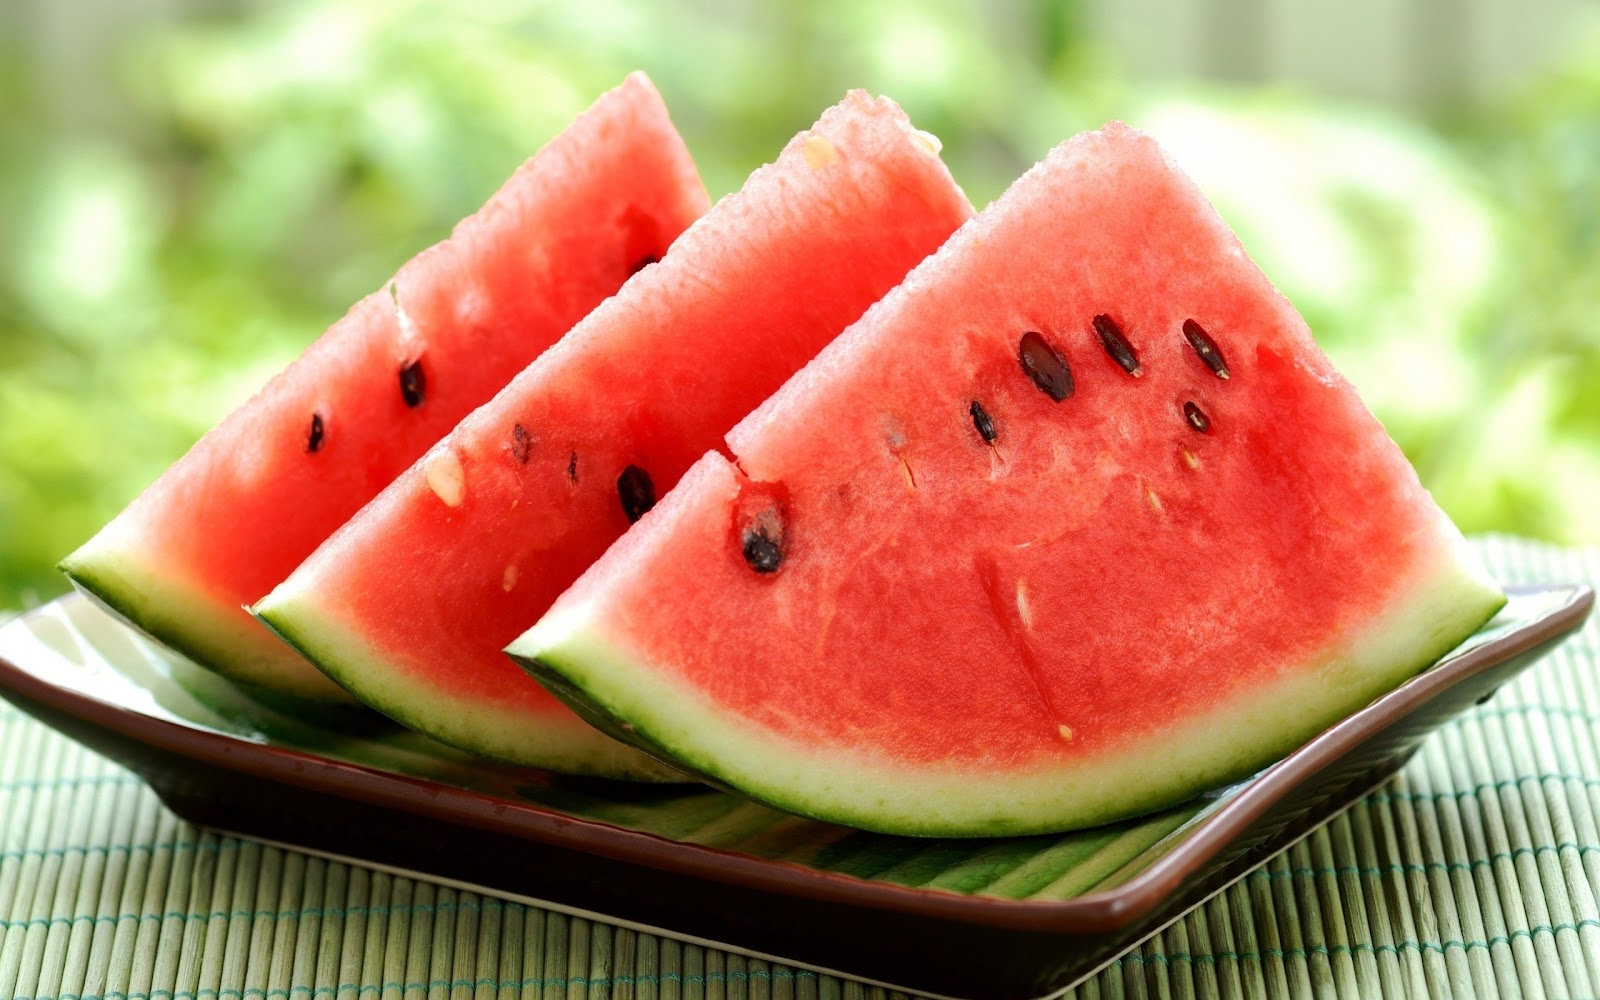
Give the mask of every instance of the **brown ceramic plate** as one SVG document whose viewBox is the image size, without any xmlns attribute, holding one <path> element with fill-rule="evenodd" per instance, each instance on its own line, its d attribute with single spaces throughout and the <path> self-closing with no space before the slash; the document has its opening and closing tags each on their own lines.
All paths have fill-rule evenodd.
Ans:
<svg viewBox="0 0 1600 1000">
<path fill-rule="evenodd" d="M 1430 730 L 1491 693 L 1577 628 L 1592 609 L 1593 592 L 1580 585 L 1517 588 L 1503 612 L 1444 660 L 1251 779 L 1180 808 L 1137 821 L 1067 835 L 989 840 L 916 840 L 865 833 L 791 817 L 702 786 L 634 786 L 572 779 L 477 762 L 412 734 L 371 723 L 355 726 L 313 722 L 255 701 L 215 676 L 168 655 L 79 596 L 68 596 L 0 627 L 0 692 L 28 712 L 141 774 L 177 814 L 202 825 L 431 876 L 800 966 L 946 996 L 1012 998 L 1047 996 L 1082 978 L 1345 807 L 1400 766 Z"/>
</svg>

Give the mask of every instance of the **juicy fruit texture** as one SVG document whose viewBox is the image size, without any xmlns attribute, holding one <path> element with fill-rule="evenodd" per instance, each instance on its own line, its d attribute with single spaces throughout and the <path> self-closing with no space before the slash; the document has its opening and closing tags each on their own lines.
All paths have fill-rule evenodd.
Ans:
<svg viewBox="0 0 1600 1000">
<path fill-rule="evenodd" d="M 77 584 L 162 642 L 237 680 L 306 698 L 348 700 L 343 691 L 249 616 L 242 606 L 260 598 L 394 477 L 649 260 L 656 258 L 708 206 L 706 192 L 657 92 L 645 76 L 636 74 L 598 101 L 524 165 L 480 211 L 459 224 L 450 238 L 412 259 L 386 287 L 359 302 L 265 388 L 211 431 L 100 533 L 61 564 Z"/>
<path fill-rule="evenodd" d="M 619 745 L 591 730 L 517 668 L 501 649 L 538 618 L 561 591 L 672 486 L 697 457 L 943 242 L 972 212 L 926 135 L 915 131 L 895 104 L 854 92 L 694 226 L 662 261 L 645 270 L 396 481 L 254 610 L 372 707 L 446 742 L 489 756 L 564 770 L 613 773 Z"/>
<path fill-rule="evenodd" d="M 1064 143 L 727 437 L 738 464 L 708 453 L 661 504 L 591 568 L 509 652 L 594 719 L 692 771 L 788 810 L 887 832 L 956 836 L 1038 832 L 1091 825 L 1154 809 L 1259 769 L 1435 660 L 1487 620 L 1504 601 L 1373 417 L 1315 346 L 1303 322 L 1253 265 L 1209 205 L 1148 138 L 1115 124 Z"/>
</svg>

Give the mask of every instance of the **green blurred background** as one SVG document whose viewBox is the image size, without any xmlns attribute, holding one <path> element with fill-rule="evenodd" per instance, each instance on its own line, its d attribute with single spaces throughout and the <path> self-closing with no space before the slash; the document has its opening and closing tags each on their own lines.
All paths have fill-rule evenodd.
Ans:
<svg viewBox="0 0 1600 1000">
<path fill-rule="evenodd" d="M 1285 0 L 1058 0 L 1052 3 L 900 2 L 495 3 L 455 4 L 366 0 L 282 4 L 178 0 L 0 0 L 0 509 L 0 609 L 43 600 L 65 588 L 51 567 L 356 300 L 481 203 L 520 162 L 599 93 L 637 66 L 655 77 L 716 196 L 728 191 L 851 85 L 893 96 L 944 142 L 947 162 L 980 207 L 1062 137 L 1116 116 L 1156 132 L 1198 179 L 1419 467 L 1425 482 L 1466 531 L 1503 530 L 1579 543 L 1600 539 L 1600 6 L 1584 0 L 1358 0 L 1334 5 Z"/>
</svg>

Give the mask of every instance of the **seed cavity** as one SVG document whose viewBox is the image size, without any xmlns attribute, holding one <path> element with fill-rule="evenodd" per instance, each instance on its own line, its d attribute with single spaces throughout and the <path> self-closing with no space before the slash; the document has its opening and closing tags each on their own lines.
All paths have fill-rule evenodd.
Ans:
<svg viewBox="0 0 1600 1000">
<path fill-rule="evenodd" d="M 992 445 L 996 442 L 997 435 L 995 426 L 991 417 L 978 400 L 972 400 L 969 407 L 969 413 L 975 428 L 985 443 Z"/>
<path fill-rule="evenodd" d="M 659 262 L 659 258 L 654 255 L 646 255 L 636 262 L 632 267 L 630 271 L 630 276 L 639 272 L 648 266 Z"/>
<path fill-rule="evenodd" d="M 307 442 L 307 452 L 314 453 L 318 452 L 324 440 L 324 425 L 320 414 L 313 412 Z"/>
<path fill-rule="evenodd" d="M 1099 314 L 1093 318 L 1092 325 L 1108 355 L 1131 377 L 1142 377 L 1143 370 L 1136 353 L 1124 334 L 1119 324 L 1107 314 Z"/>
<path fill-rule="evenodd" d="M 1074 394 L 1075 386 L 1071 372 L 1065 358 L 1036 331 L 1027 331 L 1019 341 L 1019 360 L 1024 371 L 1038 388 L 1056 402 L 1063 401 Z"/>
<path fill-rule="evenodd" d="M 734 507 L 730 538 L 737 547 L 746 564 L 757 574 L 768 575 L 777 572 L 784 562 L 787 554 L 787 534 L 786 527 L 787 489 L 780 483 L 752 482 L 744 483 Z M 825 621 L 818 632 L 819 637 L 827 630 Z"/>
<path fill-rule="evenodd" d="M 1196 470 L 1200 468 L 1201 463 L 1199 457 L 1186 448 L 1180 448 L 1180 457 L 1185 466 L 1192 470 Z"/>
<path fill-rule="evenodd" d="M 566 473 L 569 482 L 575 485 L 578 483 L 578 457 L 577 453 L 574 449 L 570 454 L 567 466 Z"/>
<path fill-rule="evenodd" d="M 1218 378 L 1226 380 L 1231 377 L 1224 358 L 1216 344 L 1202 327 L 1192 319 L 1186 319 L 1182 329 L 1186 338 L 1199 357 Z"/>
<path fill-rule="evenodd" d="M 776 511 L 768 510 L 757 517 L 741 532 L 741 548 L 743 557 L 752 570 L 760 574 L 774 573 L 781 567 L 784 557 L 782 525 Z"/>
<path fill-rule="evenodd" d="M 831 141 L 821 135 L 811 135 L 806 138 L 803 144 L 802 150 L 805 161 L 813 170 L 820 170 L 840 160 L 838 150 Z"/>
<path fill-rule="evenodd" d="M 519 423 L 514 423 L 511 435 L 511 449 L 513 457 L 521 464 L 526 464 L 529 459 L 532 441 L 532 437 L 526 429 Z"/>
<path fill-rule="evenodd" d="M 1205 413 L 1192 401 L 1186 401 L 1183 407 L 1183 411 L 1186 421 L 1197 433 L 1209 433 L 1211 422 Z"/>
<path fill-rule="evenodd" d="M 464 468 L 456 454 L 447 446 L 436 450 L 427 458 L 424 469 L 426 481 L 429 487 L 447 507 L 457 508 L 464 500 L 465 482 Z"/>
<path fill-rule="evenodd" d="M 617 489 L 622 508 L 630 524 L 635 523 L 656 504 L 656 496 L 652 480 L 645 470 L 635 465 L 629 464 L 617 479 Z"/>
<path fill-rule="evenodd" d="M 426 391 L 426 377 L 419 359 L 401 368 L 399 375 L 399 381 L 402 399 L 409 408 L 416 408 L 424 402 Z"/>
</svg>

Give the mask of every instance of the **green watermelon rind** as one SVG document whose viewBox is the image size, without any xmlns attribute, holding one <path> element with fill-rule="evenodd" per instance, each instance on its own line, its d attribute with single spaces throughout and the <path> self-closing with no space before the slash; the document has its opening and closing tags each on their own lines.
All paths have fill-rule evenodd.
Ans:
<svg viewBox="0 0 1600 1000">
<path fill-rule="evenodd" d="M 444 744 L 484 758 L 520 766 L 548 769 L 570 774 L 649 782 L 683 782 L 684 773 L 605 735 L 582 721 L 553 715 L 535 724 L 524 711 L 487 704 L 446 713 L 425 710 L 429 703 L 427 684 L 409 679 L 399 666 L 386 661 L 382 654 L 330 621 L 313 600 L 281 587 L 250 610 L 267 628 L 318 666 L 332 680 L 365 705 L 408 728 Z M 413 691 L 400 695 L 391 688 L 410 686 Z M 387 679 L 387 684 L 373 683 L 376 678 Z"/>
<path fill-rule="evenodd" d="M 150 569 L 161 563 L 119 542 L 109 527 L 57 565 L 75 587 L 119 618 L 167 648 L 241 686 L 254 694 L 267 691 L 292 708 L 329 709 L 361 712 L 361 707 L 347 692 L 306 663 L 305 669 L 284 672 L 282 643 L 264 630 L 238 627 L 236 622 L 205 614 L 210 602 L 175 578 Z M 263 665 L 257 671 L 250 666 L 258 660 Z"/>
<path fill-rule="evenodd" d="M 1436 662 L 1489 621 L 1505 603 L 1505 596 L 1458 540 L 1434 569 L 1418 578 L 1381 618 L 1337 648 L 1328 648 L 1312 668 L 1284 671 L 1286 682 L 1251 705 L 1234 704 L 1197 715 L 1180 730 L 1153 737 L 1110 760 L 1023 773 L 882 766 L 862 752 L 784 746 L 665 680 L 644 659 L 611 640 L 591 603 L 559 608 L 506 649 L 529 673 L 584 717 L 612 734 L 707 781 L 791 813 L 889 834 L 936 837 L 1029 835 L 1101 825 L 1173 806 L 1207 790 L 1249 777 Z"/>
</svg>

